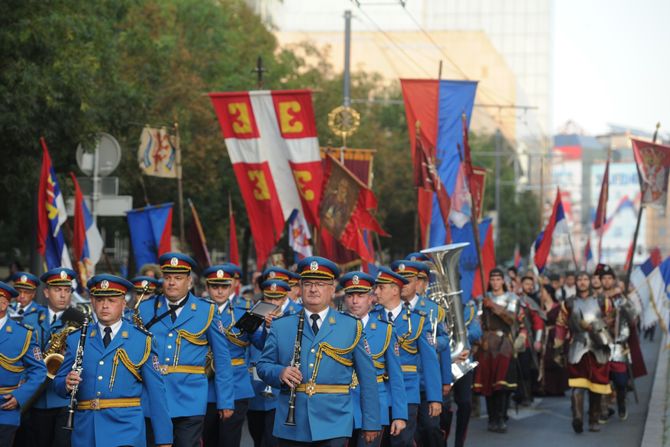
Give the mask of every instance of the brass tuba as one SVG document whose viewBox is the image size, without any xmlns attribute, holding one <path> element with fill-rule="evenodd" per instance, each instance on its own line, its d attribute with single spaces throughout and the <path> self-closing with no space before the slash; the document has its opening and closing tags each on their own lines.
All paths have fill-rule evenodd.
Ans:
<svg viewBox="0 0 670 447">
<path fill-rule="evenodd" d="M 444 308 L 447 331 L 450 341 L 451 355 L 453 359 L 469 347 L 467 332 L 464 320 L 463 308 L 461 299 L 462 293 L 460 286 L 460 277 L 458 269 L 458 264 L 462 250 L 470 243 L 457 243 L 427 249 L 420 251 L 431 258 L 431 275 L 429 285 L 426 294 L 428 298 Z M 463 361 L 452 361 L 452 373 L 455 382 L 477 366 L 478 362 L 467 359 Z"/>
</svg>

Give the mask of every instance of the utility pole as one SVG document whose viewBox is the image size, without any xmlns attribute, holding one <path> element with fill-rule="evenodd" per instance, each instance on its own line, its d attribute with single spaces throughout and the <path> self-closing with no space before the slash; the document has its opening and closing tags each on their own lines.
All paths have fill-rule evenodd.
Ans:
<svg viewBox="0 0 670 447">
<path fill-rule="evenodd" d="M 497 249 L 499 245 L 500 227 L 500 200 L 501 178 L 501 160 L 500 160 L 502 148 L 502 135 L 500 130 L 498 127 L 495 134 L 495 206 L 497 223 L 494 228 L 495 234 L 495 245 Z"/>
<path fill-rule="evenodd" d="M 350 107 L 351 103 L 350 82 L 351 84 L 350 75 L 350 63 L 351 41 L 351 21 L 352 15 L 351 10 L 346 10 L 344 14 L 345 21 L 344 44 L 344 62 L 343 85 L 343 107 Z"/>
</svg>

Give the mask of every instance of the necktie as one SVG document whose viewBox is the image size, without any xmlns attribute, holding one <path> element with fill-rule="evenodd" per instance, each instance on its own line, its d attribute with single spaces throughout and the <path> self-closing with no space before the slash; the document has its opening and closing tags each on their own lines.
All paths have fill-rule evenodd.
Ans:
<svg viewBox="0 0 670 447">
<path fill-rule="evenodd" d="M 393 323 L 393 314 L 390 310 L 387 314 L 388 320 L 388 322 Z"/>
<path fill-rule="evenodd" d="M 312 329 L 315 335 L 318 333 L 319 329 L 319 327 L 317 323 L 320 318 L 321 317 L 317 314 L 313 314 L 309 316 L 312 321 Z"/>
<path fill-rule="evenodd" d="M 171 311 L 170 316 L 172 322 L 174 323 L 177 317 L 176 312 L 176 310 L 180 307 L 182 307 L 178 304 L 169 304 L 169 307 Z"/>
<path fill-rule="evenodd" d="M 54 313 L 51 323 L 52 326 L 56 321 L 58 317 L 57 318 L 57 314 Z"/>
<path fill-rule="evenodd" d="M 105 327 L 104 330 L 105 334 L 103 338 L 103 343 L 106 348 L 109 344 L 110 344 L 112 339 L 111 335 L 112 331 L 110 327 Z"/>
<path fill-rule="evenodd" d="M 25 314 L 24 313 L 24 309 L 22 308 L 18 310 L 18 314 L 21 315 Z"/>
</svg>

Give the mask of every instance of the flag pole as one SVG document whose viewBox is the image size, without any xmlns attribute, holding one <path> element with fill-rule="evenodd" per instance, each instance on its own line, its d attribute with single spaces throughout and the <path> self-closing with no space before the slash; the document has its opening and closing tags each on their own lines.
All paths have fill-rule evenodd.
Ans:
<svg viewBox="0 0 670 447">
<path fill-rule="evenodd" d="M 471 187 L 471 181 L 468 167 L 465 170 L 464 180 L 466 184 L 466 187 L 470 193 L 470 199 L 471 213 L 470 217 L 473 234 L 477 256 L 478 267 L 479 271 L 479 278 L 482 290 L 482 297 L 486 292 L 486 288 L 483 264 L 483 257 L 481 247 L 478 220 L 479 210 L 477 206 L 475 196 Z M 464 155 L 461 151 L 460 143 L 458 146 L 458 153 L 461 164 L 463 163 Z M 463 133 L 467 132 L 467 129 L 464 124 L 463 129 Z M 463 113 L 462 118 L 464 121 L 466 118 L 465 113 Z M 463 151 L 466 151 L 465 147 L 463 147 Z"/>
<path fill-rule="evenodd" d="M 633 238 L 632 246 L 633 248 L 629 265 L 627 267 L 626 275 L 624 285 L 624 293 L 628 295 L 629 291 L 630 281 L 633 267 L 637 242 L 644 206 L 643 200 L 644 196 L 644 183 L 640 181 L 641 195 L 640 205 L 639 207 L 636 225 Z M 657 139 L 660 122 L 658 122 L 654 132 L 652 142 L 655 143 Z M 639 178 L 640 176 L 639 167 L 636 162 L 636 166 L 638 173 Z"/>
<path fill-rule="evenodd" d="M 180 241 L 181 249 L 183 250 L 185 246 L 184 216 L 183 196 L 182 173 L 182 163 L 180 141 L 179 125 L 176 120 L 174 124 L 175 134 L 176 166 L 177 177 L 178 195 L 179 226 Z"/>
</svg>

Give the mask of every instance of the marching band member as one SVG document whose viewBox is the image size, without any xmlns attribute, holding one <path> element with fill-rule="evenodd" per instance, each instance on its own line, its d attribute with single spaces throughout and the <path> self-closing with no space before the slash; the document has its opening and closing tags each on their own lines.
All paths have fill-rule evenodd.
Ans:
<svg viewBox="0 0 670 447">
<path fill-rule="evenodd" d="M 20 411 L 23 406 L 33 395 L 46 378 L 46 367 L 43 361 L 36 334 L 34 330 L 8 317 L 8 308 L 10 299 L 18 296 L 19 292 L 4 282 L 0 282 L 0 446 L 12 446 L 14 435 L 20 424 Z"/>
<path fill-rule="evenodd" d="M 372 443 L 379 435 L 380 426 L 379 417 L 380 411 L 376 373 L 363 332 L 363 325 L 358 319 L 341 313 L 329 307 L 335 291 L 335 281 L 340 271 L 333 262 L 321 257 L 308 257 L 299 262 L 298 268 L 301 278 L 303 310 L 297 314 L 285 316 L 273 321 L 262 355 L 256 366 L 259 378 L 276 389 L 282 387 L 277 406 L 273 433 L 280 445 L 289 446 L 315 445 L 336 447 L 345 446 L 353 430 L 354 411 L 349 388 L 355 370 L 361 391 L 362 419 L 363 436 L 366 443 Z M 295 346 L 290 346 L 289 340 L 295 340 Z M 294 361 L 299 361 L 299 365 L 294 366 Z M 294 412 L 290 406 L 295 403 Z"/>
<path fill-rule="evenodd" d="M 451 356 L 449 338 L 444 327 L 445 309 L 436 303 L 418 294 L 417 288 L 420 282 L 424 293 L 430 271 L 426 263 L 415 261 L 399 260 L 392 263 L 391 268 L 394 272 L 406 278 L 409 282 L 401 288 L 401 299 L 412 310 L 427 318 L 429 336 L 436 338 L 431 342 L 435 345 L 440 361 L 440 366 L 443 385 L 448 392 L 452 385 L 453 379 L 451 369 Z M 425 379 L 420 369 L 421 387 L 420 391 L 421 401 L 419 406 L 417 428 L 415 436 L 418 444 L 424 446 L 438 446 L 444 443 L 444 435 L 440 427 L 440 416 L 429 416 L 429 403 L 426 399 L 425 386 Z M 421 273 L 421 280 L 418 279 Z"/>
<path fill-rule="evenodd" d="M 247 312 L 247 300 L 235 300 L 234 295 L 230 293 L 237 270 L 232 264 L 211 266 L 202 273 L 206 281 L 208 295 L 217 307 L 215 318 L 216 328 L 225 336 L 227 348 L 230 353 L 233 379 L 232 385 L 234 389 L 234 411 L 232 416 L 224 420 L 219 420 L 216 405 L 215 378 L 210 378 L 209 382 L 208 403 L 203 435 L 203 443 L 205 447 L 238 447 L 241 441 L 242 429 L 249 405 L 249 401 L 254 395 L 249 373 L 248 358 L 248 347 L 252 343 L 262 350 L 265 337 L 262 331 L 258 331 L 251 336 L 234 327 L 235 323 Z"/>
<path fill-rule="evenodd" d="M 389 438 L 392 446 L 413 446 L 417 424 L 418 408 L 421 401 L 419 369 L 424 378 L 426 400 L 428 403 L 428 416 L 432 418 L 439 416 L 442 410 L 443 395 L 447 394 L 449 390 L 444 388 L 434 341 L 429 333 L 429 324 L 426 317 L 410 309 L 408 303 L 403 303 L 401 299 L 401 291 L 403 286 L 410 282 L 407 278 L 386 267 L 380 267 L 375 282 L 375 293 L 379 306 L 371 315 L 375 318 L 379 317 L 383 320 L 394 324 L 399 338 L 400 357 L 408 404 L 408 416 L 406 428 L 397 436 Z"/>
<path fill-rule="evenodd" d="M 39 283 L 40 281 L 38 277 L 28 272 L 17 272 L 12 275 L 13 288 L 18 292 L 16 300 L 10 308 L 11 318 L 22 323 L 25 319 L 34 323 L 38 317 L 40 312 L 45 310 L 44 306 L 39 304 L 34 301 Z"/>
<path fill-rule="evenodd" d="M 391 437 L 398 436 L 406 426 L 407 416 L 407 402 L 403 375 L 401 367 L 398 338 L 392 324 L 384 320 L 379 313 L 376 319 L 369 314 L 372 307 L 372 291 L 375 281 L 373 277 L 363 272 L 350 272 L 339 278 L 345 294 L 345 305 L 348 312 L 360 319 L 363 325 L 366 339 L 371 351 L 374 365 L 377 370 L 377 381 L 379 385 L 379 392 L 381 415 L 381 423 L 384 431 L 388 430 Z M 352 386 L 352 393 L 354 397 L 355 417 L 354 432 L 349 445 L 354 447 L 367 445 L 378 446 L 381 442 L 381 437 L 377 438 L 373 444 L 365 444 L 361 430 L 360 391 L 355 382 Z"/>
<path fill-rule="evenodd" d="M 207 406 L 208 384 L 205 368 L 207 353 L 211 350 L 216 373 L 214 379 L 217 408 L 221 419 L 232 417 L 234 406 L 234 394 L 230 355 L 227 348 L 225 335 L 219 330 L 215 317 L 216 307 L 213 303 L 202 300 L 191 293 L 192 281 L 191 273 L 197 264 L 189 256 L 179 253 L 166 253 L 159 258 L 163 279 L 163 294 L 154 296 L 140 304 L 139 313 L 145 328 L 152 333 L 157 353 L 156 366 L 164 377 L 169 414 L 172 419 L 174 443 L 175 447 L 200 447 L 204 421 Z M 151 442 L 151 421 L 145 419 L 148 427 L 147 434 Z M 143 394 L 143 408 L 148 403 Z"/>
<path fill-rule="evenodd" d="M 68 336 L 65 358 L 54 381 L 55 389 L 61 397 L 67 398 L 74 387 L 78 387 L 76 397 L 77 403 L 73 426 L 72 445 L 86 447 L 144 446 L 146 439 L 141 397 L 144 389 L 149 408 L 156 441 L 159 446 L 172 445 L 172 424 L 167 406 L 165 387 L 158 365 L 158 357 L 152 346 L 151 334 L 122 319 L 125 303 L 125 295 L 134 285 L 128 281 L 115 275 L 101 274 L 93 277 L 88 283 L 92 306 L 97 318 L 97 323 L 89 325 L 86 335 L 88 340 L 81 355 L 82 365 L 81 373 L 73 369 L 81 335 L 81 328 Z"/>
<path fill-rule="evenodd" d="M 256 366 L 262 354 L 262 350 L 251 344 L 249 361 L 252 371 L 253 386 L 255 395 L 250 401 L 247 417 L 248 429 L 256 447 L 273 447 L 277 445 L 277 439 L 272 435 L 279 390 L 271 387 L 261 380 L 256 371 Z M 262 300 L 278 306 L 277 317 L 295 314 L 303 308 L 299 305 L 295 304 L 288 297 L 292 288 L 286 281 L 279 279 L 281 275 L 275 275 L 271 279 L 269 269 L 262 275 L 267 278 L 261 285 L 263 296 Z M 269 316 L 260 331 L 268 331 L 272 324 L 273 317 Z"/>
<path fill-rule="evenodd" d="M 39 278 L 46 286 L 44 291 L 47 301 L 46 310 L 39 313 L 36 319 L 23 319 L 28 324 L 33 325 L 37 332 L 38 342 L 43 353 L 51 347 L 52 337 L 59 334 L 68 328 L 68 324 L 60 318 L 65 311 L 70 307 L 73 289 L 72 285 L 77 273 L 70 269 L 60 267 L 48 271 Z M 69 400 L 57 394 L 53 382 L 49 381 L 45 389 L 35 402 L 30 410 L 29 423 L 29 436 L 33 438 L 28 444 L 37 447 L 70 447 L 70 432 L 63 428 L 66 423 Z"/>
</svg>

